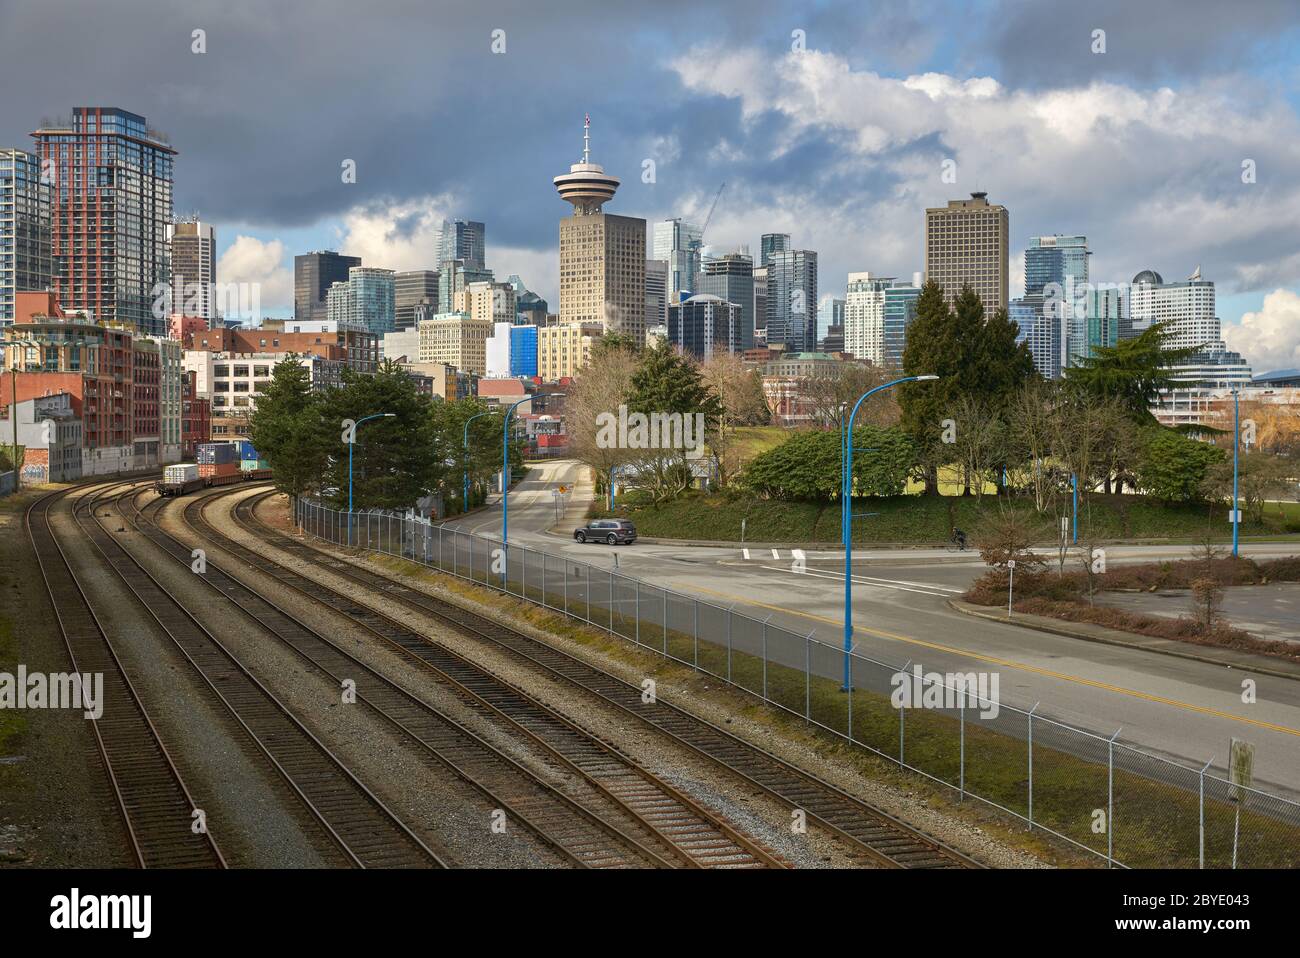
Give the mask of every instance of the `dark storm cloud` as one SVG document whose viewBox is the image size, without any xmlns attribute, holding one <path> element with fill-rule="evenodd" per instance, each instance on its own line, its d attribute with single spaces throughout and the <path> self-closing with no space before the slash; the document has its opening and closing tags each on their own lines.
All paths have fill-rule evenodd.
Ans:
<svg viewBox="0 0 1300 958">
<path fill-rule="evenodd" d="M 1000 79 L 1009 84 L 1048 87 L 1099 79 L 1159 82 L 1191 77 L 1206 71 L 1258 67 L 1261 52 L 1289 53 L 1300 33 L 1300 4 L 1293 0 L 1090 0 L 1086 3 L 1031 0 L 1004 0 L 993 5 L 985 19 L 999 68 Z M 1092 34 L 1097 28 L 1105 31 L 1106 53 L 1092 53 Z"/>
<path fill-rule="evenodd" d="M 575 0 L 562 4 L 527 2 L 434 4 L 396 0 L 359 4 L 334 0 L 178 3 L 129 2 L 11 3 L 0 6 L 0 59 L 10 77 L 32 77 L 33 83 L 9 87 L 0 115 L 0 143 L 30 147 L 29 131 L 79 105 L 116 105 L 146 115 L 178 148 L 176 209 L 199 209 L 208 218 L 284 228 L 304 226 L 362 204 L 449 192 L 471 217 L 488 221 L 494 240 L 532 246 L 554 242 L 555 219 L 564 211 L 549 182 L 580 156 L 582 114 L 592 112 L 596 158 L 627 181 L 636 179 L 656 120 L 670 112 L 681 90 L 675 77 L 659 65 L 664 57 L 704 36 L 736 44 L 755 42 L 776 2 L 746 3 L 742 17 L 726 4 L 711 7 L 687 0 L 658 0 L 650 17 L 643 5 Z M 341 183 L 341 163 L 355 160 L 357 183 Z M 207 53 L 192 53 L 192 31 L 205 30 Z M 494 30 L 504 30 L 505 54 L 491 52 Z"/>
</svg>

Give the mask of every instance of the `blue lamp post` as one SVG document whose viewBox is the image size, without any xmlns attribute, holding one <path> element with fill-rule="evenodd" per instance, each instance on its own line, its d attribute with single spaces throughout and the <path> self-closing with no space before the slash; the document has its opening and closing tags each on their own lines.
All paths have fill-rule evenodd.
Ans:
<svg viewBox="0 0 1300 958">
<path fill-rule="evenodd" d="M 1234 403 L 1234 443 L 1233 466 L 1233 504 L 1232 527 L 1232 554 L 1234 558 L 1239 557 L 1239 465 L 1240 437 L 1239 410 L 1239 390 L 1235 387 L 1232 391 Z"/>
<path fill-rule="evenodd" d="M 509 481 L 508 447 L 510 419 L 516 406 L 538 399 L 552 397 L 561 397 L 566 394 L 557 392 L 537 394 L 513 403 L 506 411 L 503 426 L 503 459 L 502 482 L 502 541 L 503 547 L 508 546 L 508 497 Z"/>
<path fill-rule="evenodd" d="M 396 415 L 388 412 L 366 416 L 356 421 L 353 426 L 351 441 L 348 442 L 349 452 L 348 479 L 349 490 L 348 501 L 348 512 L 349 516 L 348 529 L 348 543 L 351 544 L 352 522 L 351 517 L 353 510 L 353 447 L 355 443 L 355 431 L 364 422 L 378 418 L 392 418 Z"/>
<path fill-rule="evenodd" d="M 464 424 L 463 437 L 463 447 L 465 458 L 465 464 L 463 478 L 463 496 L 462 501 L 464 511 L 468 509 L 469 482 L 468 463 L 468 434 L 469 424 L 474 420 L 483 416 L 497 413 L 500 409 L 492 409 L 469 417 Z"/>
<path fill-rule="evenodd" d="M 938 380 L 939 376 L 927 374 L 900 378 L 870 389 L 859 398 L 843 424 L 842 443 L 841 497 L 842 513 L 842 539 L 844 551 L 844 618 L 843 633 L 844 667 L 843 690 L 848 691 L 851 687 L 851 659 L 853 629 L 852 614 L 852 497 L 853 455 L 854 451 L 852 428 L 857 412 L 864 401 L 875 393 L 903 383 Z"/>
</svg>

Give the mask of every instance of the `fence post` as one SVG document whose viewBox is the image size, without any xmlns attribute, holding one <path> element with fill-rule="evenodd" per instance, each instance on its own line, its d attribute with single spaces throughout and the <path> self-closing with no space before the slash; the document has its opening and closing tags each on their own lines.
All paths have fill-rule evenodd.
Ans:
<svg viewBox="0 0 1300 958">
<path fill-rule="evenodd" d="M 541 596 L 543 608 L 547 606 L 546 597 L 546 559 L 547 557 L 545 552 L 540 552 L 543 560 L 542 565 Z"/>
<path fill-rule="evenodd" d="M 1199 773 L 1198 828 L 1198 853 L 1199 867 L 1202 871 L 1205 867 L 1205 818 L 1204 814 L 1205 796 L 1205 773 L 1213 762 L 1213 756 L 1202 768 Z"/>
<path fill-rule="evenodd" d="M 734 604 L 728 609 L 727 628 L 727 681 L 730 683 L 732 679 L 732 626 Z"/>
<path fill-rule="evenodd" d="M 615 605 L 614 598 L 613 571 L 612 567 L 608 572 L 609 587 L 608 594 L 608 608 L 607 631 L 612 637 L 612 629 L 614 610 Z"/>
<path fill-rule="evenodd" d="M 693 599 L 693 668 L 698 672 L 698 650 L 699 628 L 699 599 Z"/>
<path fill-rule="evenodd" d="M 591 625 L 591 596 L 590 573 L 590 564 L 584 564 L 585 574 L 586 613 L 586 622 Z"/>
<path fill-rule="evenodd" d="M 959 785 L 959 802 L 964 800 L 964 777 L 965 769 L 964 765 L 965 753 L 965 695 L 964 690 L 959 705 Z"/>
<path fill-rule="evenodd" d="M 763 691 L 762 696 L 765 701 L 768 697 L 768 669 L 767 650 L 768 648 L 767 635 L 768 622 L 774 613 L 770 613 L 764 621 L 762 625 L 762 687 Z"/>
<path fill-rule="evenodd" d="M 1033 767 L 1033 722 L 1034 712 L 1040 703 L 1036 702 L 1034 706 L 1028 713 L 1028 817 L 1030 831 L 1033 826 Z"/>
<path fill-rule="evenodd" d="M 662 605 L 663 631 L 663 654 L 666 660 L 668 657 L 668 607 L 667 590 L 665 587 L 662 591 L 663 601 Z"/>
<path fill-rule="evenodd" d="M 810 653 L 811 635 L 811 631 L 805 638 L 805 716 L 806 724 L 810 724 L 810 697 L 811 693 L 810 670 Z"/>
<path fill-rule="evenodd" d="M 1107 816 L 1108 868 L 1113 867 L 1114 862 L 1113 855 L 1113 840 L 1114 826 L 1113 805 L 1114 751 L 1113 753 L 1115 739 L 1122 731 L 1122 726 L 1108 741 L 1108 807 Z"/>
<path fill-rule="evenodd" d="M 640 580 L 635 578 L 635 617 L 634 641 L 639 647 L 640 620 L 641 622 L 640 609 L 641 604 L 640 589 Z"/>
<path fill-rule="evenodd" d="M 899 710 L 899 765 L 905 765 L 905 721 L 906 707 L 900 705 Z M 904 676 L 911 663 L 910 658 L 900 671 Z"/>
<path fill-rule="evenodd" d="M 563 595 L 564 607 L 564 612 L 567 617 L 568 613 L 568 560 L 564 558 L 564 591 Z"/>
</svg>

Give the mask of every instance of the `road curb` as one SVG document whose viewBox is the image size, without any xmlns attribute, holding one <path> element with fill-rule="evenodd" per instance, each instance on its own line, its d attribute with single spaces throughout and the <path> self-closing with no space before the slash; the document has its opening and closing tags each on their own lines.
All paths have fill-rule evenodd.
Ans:
<svg viewBox="0 0 1300 958">
<path fill-rule="evenodd" d="M 1282 660 L 1274 662 L 1256 654 L 1230 649 L 1218 649 L 1223 658 L 1176 648 L 1171 648 L 1148 644 L 1152 642 L 1174 643 L 1178 641 L 1142 636 L 1100 626 L 1093 626 L 1096 631 L 1068 627 L 1055 619 L 1021 612 L 1011 617 L 990 611 L 982 607 L 953 598 L 947 600 L 948 606 L 959 613 L 1001 623 L 1097 643 L 1142 650 L 1212 665 L 1217 665 L 1300 682 L 1300 664 L 1292 665 Z"/>
</svg>

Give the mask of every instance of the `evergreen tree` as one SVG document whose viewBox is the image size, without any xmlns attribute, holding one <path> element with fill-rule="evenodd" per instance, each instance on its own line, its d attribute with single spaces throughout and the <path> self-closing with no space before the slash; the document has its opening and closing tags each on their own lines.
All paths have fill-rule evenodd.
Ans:
<svg viewBox="0 0 1300 958">
<path fill-rule="evenodd" d="M 1065 370 L 1065 381 L 1068 387 L 1078 390 L 1098 399 L 1108 399 L 1120 402 L 1137 424 L 1148 426 L 1156 422 L 1149 409 L 1162 392 L 1172 389 L 1174 385 L 1170 367 L 1185 361 L 1195 350 L 1191 348 L 1168 348 L 1169 332 L 1164 323 L 1155 323 L 1134 338 L 1119 341 L 1115 346 L 1097 347 L 1093 354 Z"/>
<path fill-rule="evenodd" d="M 327 444 L 322 430 L 320 413 L 321 397 L 312 390 L 309 370 L 300 363 L 297 357 L 289 355 L 275 365 L 269 385 L 257 397 L 255 409 L 250 418 L 250 437 L 259 454 L 271 463 L 277 488 L 291 495 L 298 496 L 315 487 L 325 467 Z"/>
</svg>

